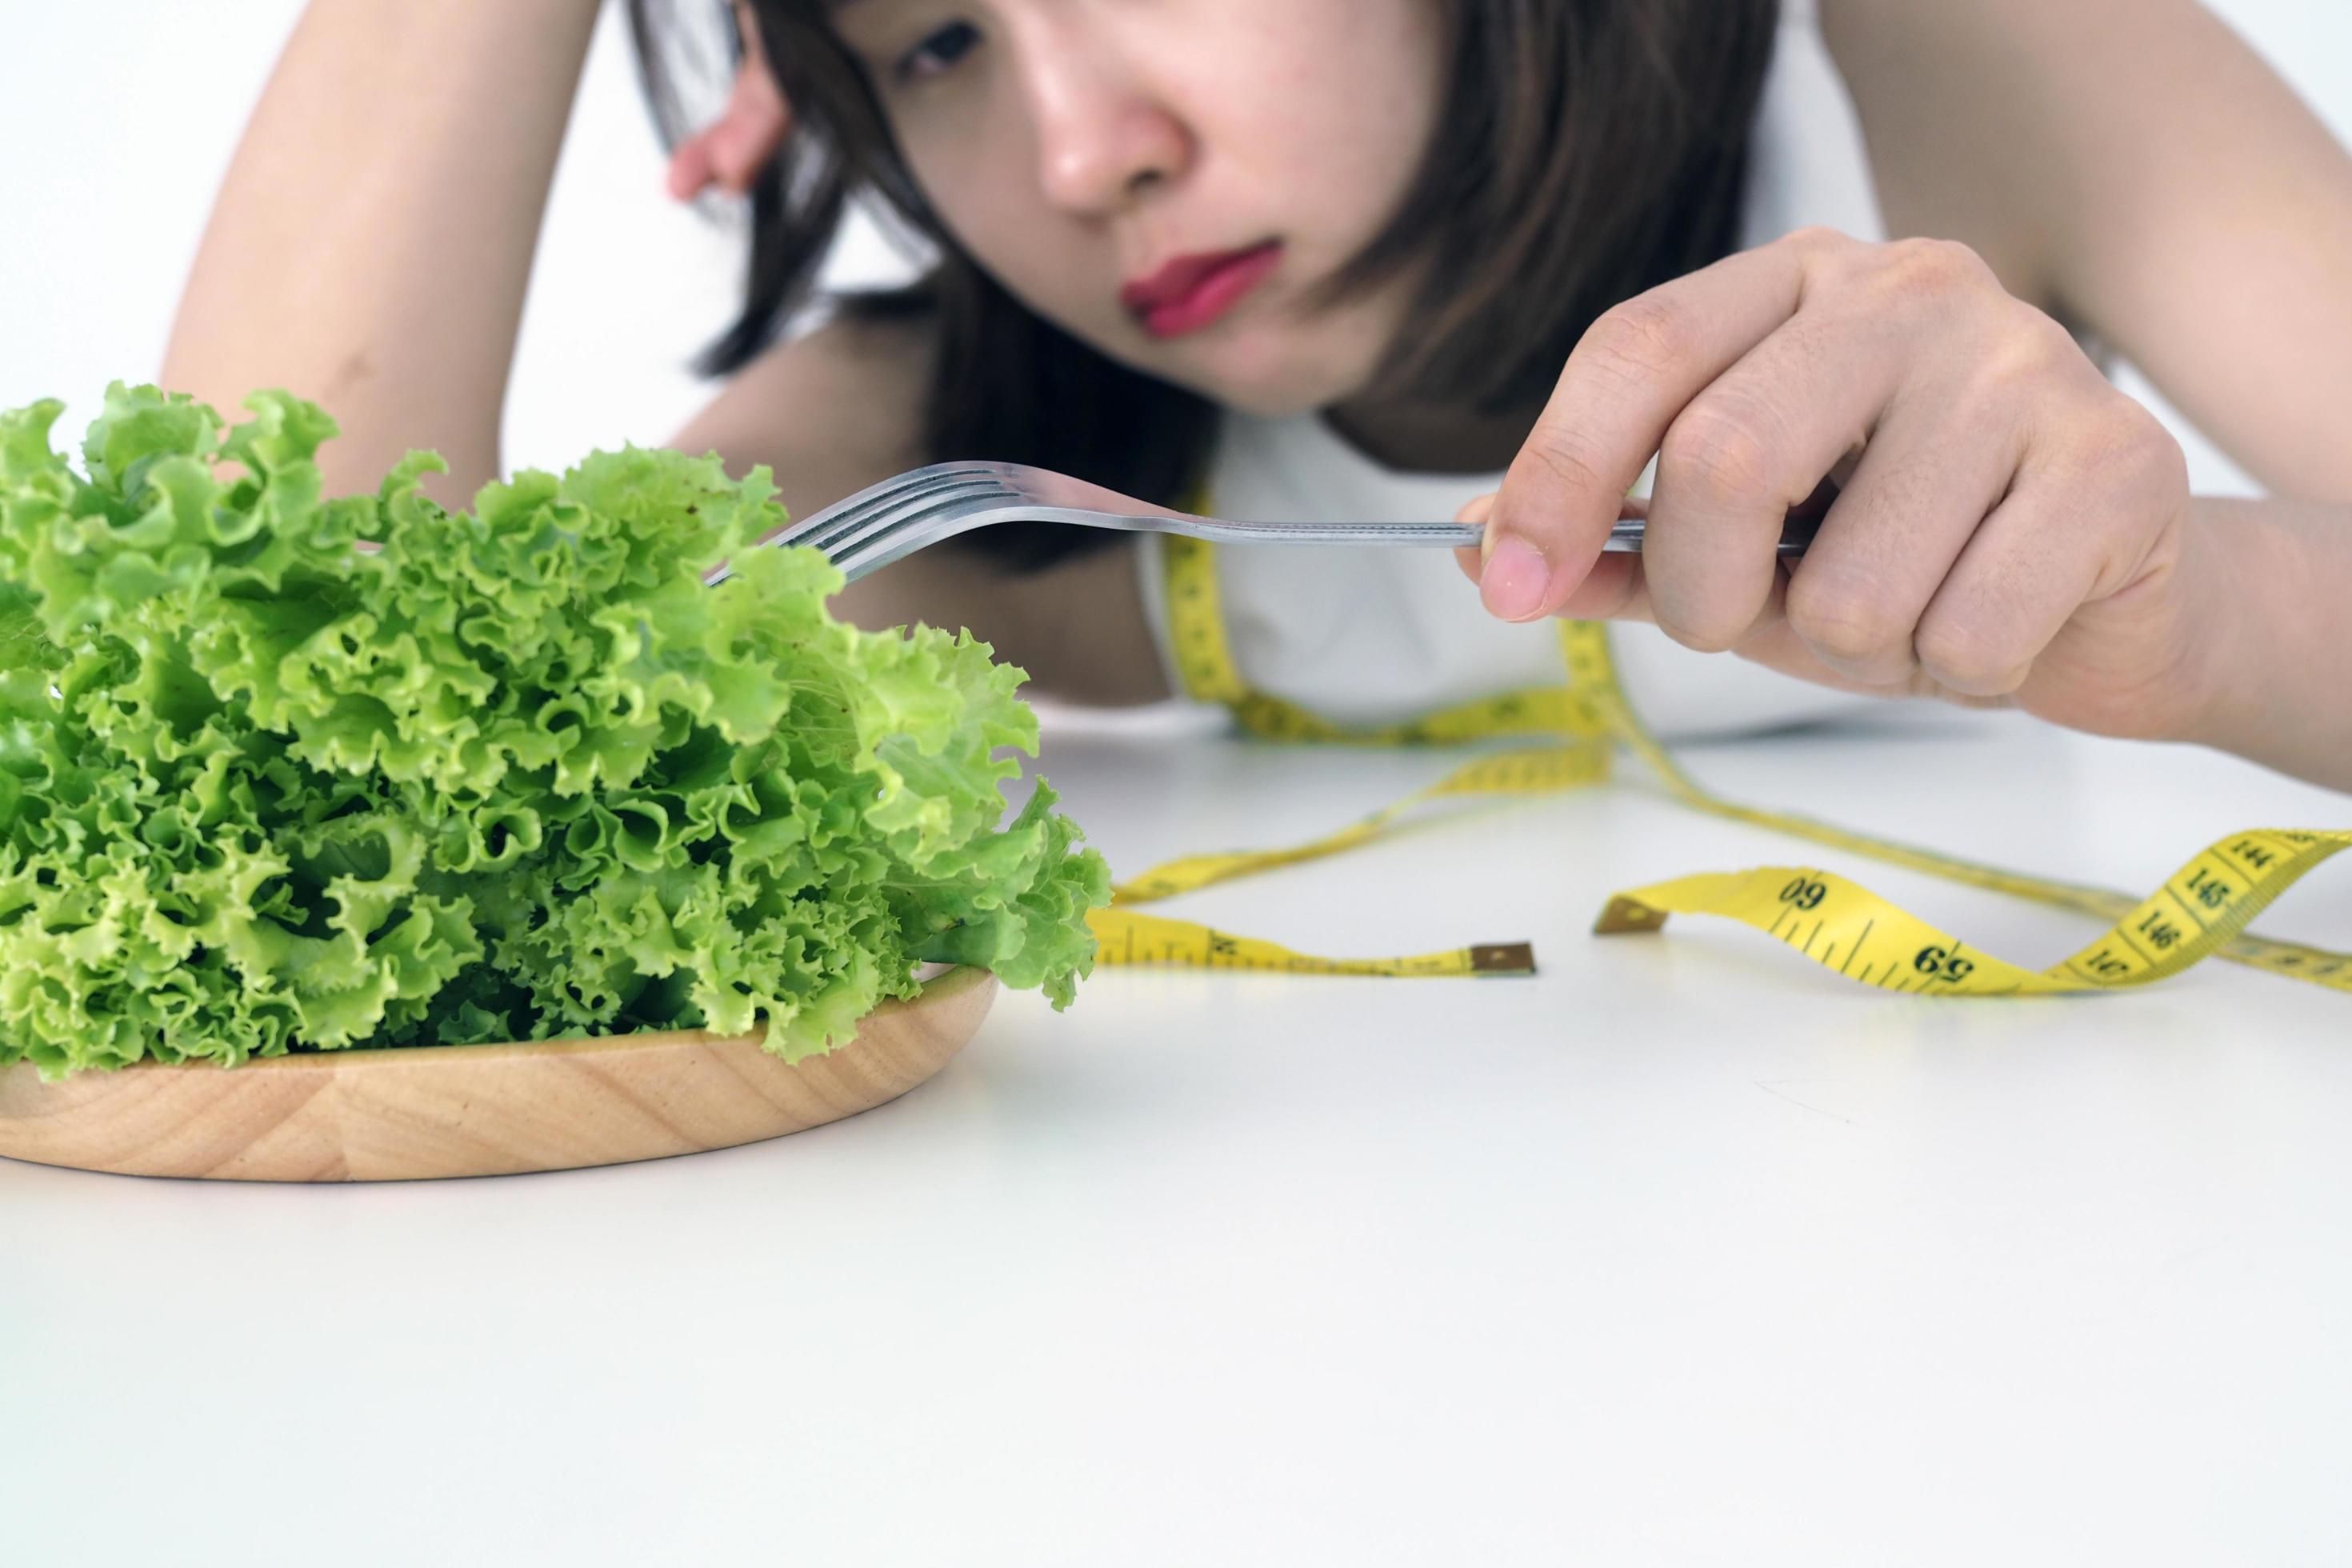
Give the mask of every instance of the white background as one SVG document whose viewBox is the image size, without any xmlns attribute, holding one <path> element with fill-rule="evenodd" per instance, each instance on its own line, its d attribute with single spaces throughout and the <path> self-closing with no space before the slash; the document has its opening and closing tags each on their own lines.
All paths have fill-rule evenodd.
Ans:
<svg viewBox="0 0 2352 1568">
<path fill-rule="evenodd" d="M 299 0 L 110 0 L 100 5 L 5 0 L 5 45 L 0 51 L 0 406 L 58 395 L 72 404 L 60 429 L 76 431 L 109 379 L 152 377 L 215 183 Z M 707 394 L 685 362 L 728 318 L 738 274 L 737 240 L 661 194 L 661 155 L 639 100 L 618 7 L 607 6 L 556 184 L 510 395 L 506 452 L 510 465 L 565 465 L 593 446 L 666 438 Z M 2340 0 L 2220 0 L 2218 5 L 2346 137 L 2352 137 L 2352 6 Z M 2191 439 L 2192 475 L 2209 494 L 2244 489 L 2244 481 L 2212 450 Z M 866 276 L 889 265 L 867 237 L 843 270 Z"/>
</svg>

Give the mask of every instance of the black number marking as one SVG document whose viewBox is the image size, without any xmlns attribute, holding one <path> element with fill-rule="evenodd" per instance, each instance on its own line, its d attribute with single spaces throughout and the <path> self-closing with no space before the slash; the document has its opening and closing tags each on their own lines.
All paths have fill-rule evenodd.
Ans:
<svg viewBox="0 0 2352 1568">
<path fill-rule="evenodd" d="M 2200 902 L 2209 909 L 2218 908 L 2227 901 L 2234 890 L 2232 883 L 2215 876 L 2209 868 L 2200 868 L 2189 879 L 2189 887 L 2195 892 Z"/>
<path fill-rule="evenodd" d="M 1971 960 L 1952 953 L 1943 947 L 1931 945 L 1922 949 L 1914 959 L 1915 969 L 1937 981 L 1948 984 L 1956 983 L 1966 978 L 1975 967 Z"/>
<path fill-rule="evenodd" d="M 1782 902 L 1809 912 L 1816 909 L 1822 902 L 1827 891 L 1825 884 L 1801 875 L 1788 883 L 1780 891 L 1780 898 Z"/>
</svg>

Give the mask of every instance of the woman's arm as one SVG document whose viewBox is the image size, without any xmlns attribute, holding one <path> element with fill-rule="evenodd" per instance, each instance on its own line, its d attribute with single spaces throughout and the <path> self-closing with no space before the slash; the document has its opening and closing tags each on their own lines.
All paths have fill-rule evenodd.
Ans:
<svg viewBox="0 0 2352 1568">
<path fill-rule="evenodd" d="M 2352 637 L 2345 624 L 2352 604 L 2352 509 L 2314 502 L 2200 500 L 2186 560 L 2210 687 L 2200 707 L 2178 738 L 2210 744 L 2317 783 L 2352 793 Z"/>
<path fill-rule="evenodd" d="M 2352 158 L 2289 89 L 2222 23 L 2192 0 L 1822 0 L 1825 36 L 1853 89 L 1893 232 L 1962 239 L 1986 258 L 2012 292 L 2114 343 L 2240 463 L 2280 494 L 2352 502 L 2352 444 L 2342 439 L 2343 410 L 2352 406 Z"/>
<path fill-rule="evenodd" d="M 452 470 L 428 483 L 444 500 L 465 496 L 499 473 L 501 407 L 544 202 L 596 14 L 596 0 L 312 0 L 299 23 L 251 119 L 214 208 L 166 352 L 163 381 L 227 410 L 256 386 L 283 386 L 328 406 L 344 432 L 320 454 L 330 489 L 371 488 L 405 449 L 436 447 Z"/>
</svg>

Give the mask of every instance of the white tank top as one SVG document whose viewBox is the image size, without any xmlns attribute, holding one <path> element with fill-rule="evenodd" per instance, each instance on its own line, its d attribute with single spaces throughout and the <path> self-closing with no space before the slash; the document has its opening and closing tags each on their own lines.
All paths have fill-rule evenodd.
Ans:
<svg viewBox="0 0 2352 1568">
<path fill-rule="evenodd" d="M 1231 647 L 1241 676 L 1253 688 L 1351 726 L 1395 722 L 1489 694 L 1562 682 L 1561 654 L 1552 625 L 1508 625 L 1487 615 L 1448 551 L 1408 549 L 1355 551 L 1254 546 L 1220 549 L 1216 566 Z M 1743 249 L 1816 224 L 1871 240 L 1885 237 L 1855 110 L 1821 38 L 1811 0 L 1787 0 L 1754 131 L 1739 240 Z M 1376 521 L 1449 520 L 1467 500 L 1498 488 L 1502 475 L 1406 473 L 1389 469 L 1349 445 L 1315 414 L 1272 419 L 1227 413 L 1216 445 L 1208 492 L 1219 515 L 1265 521 L 1336 518 Z M 1621 626 L 1613 636 L 1622 679 L 1639 710 L 1659 733 L 1680 738 L 1751 731 L 1852 712 L 1875 702 L 1789 679 L 1733 657 L 1695 654 L 1646 626 Z M 1158 542 L 1146 535 L 1139 552 L 1146 598 L 1171 680 L 1179 686 L 1168 637 Z"/>
</svg>

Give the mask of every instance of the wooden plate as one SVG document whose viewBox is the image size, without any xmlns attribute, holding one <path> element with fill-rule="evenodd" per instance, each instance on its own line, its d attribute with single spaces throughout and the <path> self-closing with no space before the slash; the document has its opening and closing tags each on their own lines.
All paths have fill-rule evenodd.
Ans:
<svg viewBox="0 0 2352 1568">
<path fill-rule="evenodd" d="M 992 973 L 961 968 L 932 980 L 915 1002 L 885 1004 L 862 1023 L 853 1042 L 793 1066 L 761 1050 L 754 1038 L 685 1031 L 629 1037 L 453 1047 L 336 1051 L 256 1060 L 231 1070 L 206 1064 L 139 1066 L 43 1083 L 28 1063 L 0 1068 L 0 1155 L 49 1164 L 133 1174 L 288 1182 L 402 1180 L 565 1169 L 665 1157 L 766 1140 L 858 1113 L 898 1097 L 937 1073 L 976 1032 L 997 991 Z"/>
</svg>

